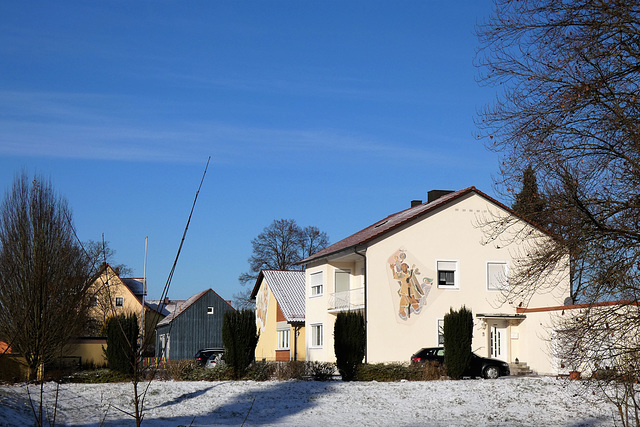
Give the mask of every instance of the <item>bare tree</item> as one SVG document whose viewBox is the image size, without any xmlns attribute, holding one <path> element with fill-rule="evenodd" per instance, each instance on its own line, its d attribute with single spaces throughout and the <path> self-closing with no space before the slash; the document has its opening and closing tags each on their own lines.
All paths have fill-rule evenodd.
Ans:
<svg viewBox="0 0 640 427">
<path fill-rule="evenodd" d="M 92 262 L 97 266 L 101 265 L 103 263 L 107 263 L 111 265 L 115 272 L 120 277 L 133 277 L 133 269 L 124 264 L 115 264 L 114 260 L 116 251 L 110 247 L 108 241 L 96 242 L 98 241 L 89 240 L 83 244 L 84 248 Z"/>
<path fill-rule="evenodd" d="M 534 292 L 541 282 L 538 278 L 558 268 L 567 253 L 571 258 L 571 281 L 573 299 L 594 308 L 603 301 L 619 301 L 618 309 L 609 311 L 609 321 L 600 316 L 585 317 L 596 321 L 572 323 L 566 330 L 572 330 L 573 343 L 566 351 L 585 347 L 598 328 L 610 329 L 609 336 L 618 338 L 614 345 L 607 345 L 607 358 L 615 363 L 614 369 L 624 377 L 639 379 L 638 363 L 626 363 L 640 349 L 634 337 L 640 336 L 640 324 L 637 305 L 640 285 L 640 3 L 630 1 L 546 0 L 496 0 L 493 15 L 478 30 L 481 45 L 477 58 L 481 82 L 499 88 L 497 100 L 480 112 L 479 128 L 487 146 L 503 155 L 497 187 L 513 198 L 526 165 L 532 165 L 547 206 L 549 228 L 557 238 L 557 245 L 543 245 L 523 255 L 517 277 L 510 277 L 511 292 Z M 638 388 L 635 384 L 630 392 L 617 395 L 637 414 L 627 419 L 638 425 Z M 515 224 L 496 219 L 488 228 L 494 236 L 513 228 Z M 589 358 L 600 357 L 589 352 Z"/>
<path fill-rule="evenodd" d="M 256 281 L 261 269 L 294 270 L 299 270 L 303 268 L 295 263 L 328 246 L 329 242 L 328 235 L 314 226 L 309 226 L 302 228 L 292 219 L 275 220 L 260 233 L 252 242 L 253 252 L 249 259 L 250 271 L 241 274 L 238 279 L 242 286 Z M 234 295 L 234 305 L 239 308 L 252 307 L 254 303 L 249 297 L 251 288 Z"/>
<path fill-rule="evenodd" d="M 81 331 L 86 316 L 88 304 L 87 291 L 92 273 L 89 261 L 76 239 L 71 222 L 71 213 L 65 200 L 55 195 L 51 183 L 38 176 L 30 182 L 24 173 L 15 179 L 11 191 L 6 194 L 0 209 L 0 336 L 26 358 L 32 379 L 38 371 L 38 377 L 42 378 L 43 366 L 59 357 L 64 346 Z"/>
</svg>

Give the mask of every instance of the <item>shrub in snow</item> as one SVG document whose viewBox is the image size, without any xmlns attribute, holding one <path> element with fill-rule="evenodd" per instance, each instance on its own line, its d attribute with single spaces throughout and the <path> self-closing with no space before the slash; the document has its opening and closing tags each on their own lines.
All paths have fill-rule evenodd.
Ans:
<svg viewBox="0 0 640 427">
<path fill-rule="evenodd" d="M 316 381 L 325 381 L 330 380 L 333 376 L 335 372 L 335 365 L 328 362 L 324 362 L 312 361 L 310 362 L 306 362 L 306 374 Z"/>
<path fill-rule="evenodd" d="M 362 364 L 358 369 L 357 377 L 359 381 L 367 381 L 388 382 L 404 380 L 415 381 L 420 381 L 439 380 L 445 376 L 445 370 L 438 362 L 427 362 L 423 364 L 412 364 L 408 365 L 401 363 L 396 363 Z"/>
<path fill-rule="evenodd" d="M 444 363 L 446 367 L 447 373 L 452 379 L 461 379 L 464 372 L 470 364 L 471 358 L 471 346 L 473 331 L 473 321 L 472 312 L 464 306 L 457 311 L 455 311 L 451 308 L 449 313 L 445 314 L 444 319 L 444 344 L 445 350 Z"/>
<path fill-rule="evenodd" d="M 343 381 L 350 381 L 356 379 L 358 366 L 361 364 L 365 354 L 365 341 L 366 337 L 365 332 L 364 316 L 358 312 L 347 311 L 338 313 L 334 327 L 334 349 L 336 357 L 336 363 L 338 370 L 342 377 Z"/>
<path fill-rule="evenodd" d="M 106 337 L 107 346 L 104 350 L 107 360 L 109 369 L 128 374 L 133 374 L 136 361 L 136 355 L 139 330 L 137 318 L 135 314 L 132 313 L 127 315 L 123 314 L 113 317 L 108 318 L 103 327 L 103 333 Z"/>
<path fill-rule="evenodd" d="M 225 351 L 223 359 L 232 369 L 234 378 L 238 379 L 243 377 L 254 358 L 255 349 L 258 341 L 258 335 L 255 320 L 255 313 L 249 309 L 245 309 L 238 311 L 229 311 L 225 313 L 223 320 L 222 335 Z"/>
<path fill-rule="evenodd" d="M 273 376 L 276 370 L 276 366 L 273 362 L 260 361 L 256 361 L 250 365 L 246 372 L 245 377 L 250 380 L 257 381 L 266 381 L 270 380 Z"/>
<path fill-rule="evenodd" d="M 288 362 L 281 362 L 277 364 L 275 372 L 277 379 L 282 380 L 298 379 L 299 380 L 303 379 L 305 375 L 305 362 L 292 360 Z"/>
</svg>

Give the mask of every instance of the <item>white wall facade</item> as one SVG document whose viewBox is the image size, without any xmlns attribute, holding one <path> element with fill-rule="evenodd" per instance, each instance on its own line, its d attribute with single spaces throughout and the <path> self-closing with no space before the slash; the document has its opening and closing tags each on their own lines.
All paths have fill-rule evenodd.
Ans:
<svg viewBox="0 0 640 427">
<path fill-rule="evenodd" d="M 460 197 L 408 224 L 390 231 L 366 246 L 366 259 L 355 253 L 343 253 L 336 257 L 307 265 L 306 275 L 307 291 L 306 296 L 307 360 L 335 361 L 333 346 L 333 328 L 336 312 L 329 308 L 330 297 L 334 290 L 335 269 L 350 269 L 353 273 L 351 280 L 352 289 L 363 284 L 365 270 L 366 277 L 367 362 L 408 362 L 412 354 L 424 347 L 438 346 L 438 323 L 452 307 L 455 311 L 464 305 L 473 312 L 474 320 L 473 351 L 482 356 L 497 357 L 511 363 L 517 358 L 539 373 L 553 373 L 552 362 L 544 347 L 548 345 L 540 338 L 546 334 L 544 319 L 528 319 L 526 315 L 518 314 L 516 309 L 521 303 L 537 307 L 562 305 L 569 294 L 568 277 L 550 292 L 534 295 L 530 301 L 506 300 L 504 291 L 488 289 L 490 265 L 504 265 L 507 272 L 515 267 L 514 254 L 522 252 L 511 245 L 503 247 L 495 243 L 484 244 L 485 238 L 479 224 L 484 217 L 498 213 L 504 216 L 509 213 L 480 195 L 473 192 Z M 311 296 L 309 287 L 310 275 L 322 271 L 324 279 L 323 295 Z M 453 282 L 440 286 L 438 282 L 438 265 L 442 268 L 455 268 Z M 313 346 L 311 328 L 313 324 L 323 326 L 323 344 Z M 410 275 L 415 286 L 400 290 Z M 523 226 L 529 227 L 543 239 L 549 239 L 523 222 Z M 401 264 L 406 264 L 408 272 L 401 271 Z"/>
</svg>

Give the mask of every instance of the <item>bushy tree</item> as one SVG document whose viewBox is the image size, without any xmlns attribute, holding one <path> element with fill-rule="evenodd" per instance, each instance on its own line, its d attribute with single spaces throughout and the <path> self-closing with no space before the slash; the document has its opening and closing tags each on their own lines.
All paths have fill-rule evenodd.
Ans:
<svg viewBox="0 0 640 427">
<path fill-rule="evenodd" d="M 227 364 L 233 369 L 233 374 L 236 379 L 241 378 L 255 358 L 255 350 L 258 340 L 258 336 L 254 311 L 249 309 L 245 309 L 237 311 L 227 311 L 224 316 L 222 330 L 223 345 L 225 350 L 224 359 Z"/>
<path fill-rule="evenodd" d="M 129 314 L 123 314 L 113 317 L 108 318 L 104 325 L 103 332 L 106 337 L 107 345 L 105 351 L 109 368 L 110 369 L 130 375 L 134 373 L 137 360 L 137 349 L 139 330 L 138 320 L 136 314 L 133 313 Z"/>
<path fill-rule="evenodd" d="M 4 197 L 0 210 L 0 338 L 25 357 L 32 378 L 38 369 L 58 357 L 71 338 L 79 335 L 86 318 L 89 302 L 87 294 L 93 272 L 91 264 L 79 245 L 72 226 L 71 211 L 65 199 L 55 194 L 51 183 L 37 176 L 31 180 L 23 173 L 14 180 L 12 188 Z"/>
<path fill-rule="evenodd" d="M 366 334 L 364 317 L 360 312 L 350 311 L 338 313 L 334 326 L 334 349 L 336 357 L 336 365 L 342 377 L 343 381 L 351 381 L 357 378 L 357 372 L 358 368 L 362 363 L 365 355 L 366 341 Z"/>
<path fill-rule="evenodd" d="M 301 227 L 292 219 L 275 220 L 260 233 L 257 237 L 252 240 L 252 254 L 249 259 L 250 270 L 240 275 L 238 279 L 241 285 L 251 284 L 255 282 L 261 270 L 265 269 L 284 270 L 298 270 L 303 268 L 295 263 L 311 255 L 328 246 L 329 242 L 328 235 L 314 226 Z M 255 302 L 250 299 L 251 288 L 234 295 L 234 303 L 237 308 L 252 308 Z"/>
<path fill-rule="evenodd" d="M 452 307 L 449 313 L 445 314 L 443 327 L 445 354 L 444 362 L 447 371 L 447 375 L 453 379 L 461 379 L 465 370 L 469 367 L 471 359 L 473 330 L 473 319 L 472 312 L 464 306 L 455 312 Z"/>
</svg>

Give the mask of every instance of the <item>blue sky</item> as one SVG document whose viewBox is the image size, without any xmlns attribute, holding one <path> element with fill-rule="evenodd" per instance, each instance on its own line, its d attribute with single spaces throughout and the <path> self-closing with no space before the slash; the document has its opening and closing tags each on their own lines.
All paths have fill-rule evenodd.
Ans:
<svg viewBox="0 0 640 427">
<path fill-rule="evenodd" d="M 333 243 L 410 204 L 411 199 L 425 199 L 429 189 L 457 189 L 474 186 L 493 196 L 492 176 L 498 169 L 498 157 L 474 139 L 476 111 L 496 97 L 492 90 L 478 86 L 473 60 L 476 47 L 475 24 L 490 14 L 490 0 L 442 1 L 111 1 L 17 2 L 1 0 L 0 15 L 0 186 L 5 192 L 21 169 L 50 178 L 56 190 L 68 199 L 81 241 L 106 239 L 116 252 L 115 261 L 132 267 L 137 276 L 143 275 L 145 235 L 149 240 L 147 271 L 150 298 L 158 298 L 169 274 L 192 203 L 208 157 L 212 159 L 168 295 L 179 300 L 210 287 L 228 300 L 241 289 L 236 278 L 247 269 L 252 239 L 275 219 L 292 218 L 302 226 L 315 225 L 327 233 Z"/>
</svg>

